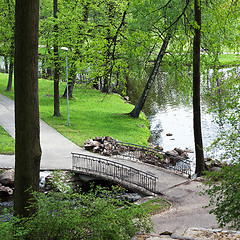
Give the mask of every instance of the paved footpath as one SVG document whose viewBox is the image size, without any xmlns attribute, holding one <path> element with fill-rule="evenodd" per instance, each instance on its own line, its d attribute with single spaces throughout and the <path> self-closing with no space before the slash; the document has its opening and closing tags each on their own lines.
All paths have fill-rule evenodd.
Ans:
<svg viewBox="0 0 240 240">
<path fill-rule="evenodd" d="M 171 209 L 165 213 L 156 215 L 152 217 L 154 223 L 155 233 L 160 233 L 166 231 L 174 231 L 178 226 L 185 227 L 217 228 L 217 223 L 215 218 L 213 215 L 209 215 L 207 209 L 203 209 L 202 206 L 206 205 L 209 201 L 206 196 L 199 196 L 199 194 L 201 183 L 196 181 L 191 181 L 186 178 L 156 167 L 135 161 L 136 162 L 113 158 L 112 161 L 121 161 L 121 163 L 155 174 L 158 178 L 157 183 L 157 191 L 161 193 L 164 197 L 173 203 Z M 72 166 L 71 152 L 75 152 L 85 154 L 91 154 L 64 137 L 51 127 L 44 122 L 40 120 L 40 135 L 42 151 L 41 168 L 43 170 L 64 169 L 69 170 Z M 15 130 L 14 121 L 14 102 L 0 94 L 0 125 L 14 137 Z M 0 168 L 14 168 L 14 155 L 10 156 L 6 155 L 0 155 Z"/>
</svg>

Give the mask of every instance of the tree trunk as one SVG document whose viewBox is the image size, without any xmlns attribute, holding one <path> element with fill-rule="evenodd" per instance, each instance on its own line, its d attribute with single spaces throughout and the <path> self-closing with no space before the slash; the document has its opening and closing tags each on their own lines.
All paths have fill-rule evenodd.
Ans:
<svg viewBox="0 0 240 240">
<path fill-rule="evenodd" d="M 147 98 L 149 92 L 155 79 L 157 74 L 159 70 L 160 65 L 162 61 L 162 59 L 164 55 L 172 34 L 168 33 L 162 44 L 161 48 L 156 61 L 154 65 L 154 67 L 148 80 L 144 90 L 134 109 L 130 112 L 130 116 L 134 118 L 138 118 L 141 111 L 144 105 Z"/>
<path fill-rule="evenodd" d="M 193 46 L 193 112 L 194 134 L 195 145 L 196 167 L 196 172 L 197 176 L 201 176 L 204 168 L 204 162 L 203 145 L 202 141 L 201 120 L 200 98 L 200 80 L 201 82 L 200 75 L 200 55 L 201 33 L 201 11 L 200 0 L 194 0 L 194 4 L 195 20 L 198 26 L 194 30 L 195 32 Z"/>
<path fill-rule="evenodd" d="M 6 90 L 7 91 L 11 91 L 12 89 L 12 85 L 13 71 L 14 65 L 13 61 L 13 57 L 11 55 L 10 59 L 9 70 L 8 80 L 8 84 Z"/>
<path fill-rule="evenodd" d="M 39 134 L 40 130 L 39 123 L 38 81 L 38 35 L 39 13 L 39 0 L 16 0 L 16 11 L 15 16 L 16 20 L 15 41 L 15 60 L 14 64 L 15 68 L 14 80 L 15 88 L 15 168 L 14 199 L 14 214 L 23 217 L 30 216 L 34 209 L 26 210 L 30 202 L 32 202 L 30 190 L 38 191 L 39 187 L 39 177 L 41 153 L 40 140 Z"/>
<path fill-rule="evenodd" d="M 5 73 L 8 73 L 8 68 L 9 70 L 8 65 L 8 61 L 7 56 L 4 56 L 4 61 L 5 69 Z"/>
<path fill-rule="evenodd" d="M 54 47 L 53 45 L 54 51 L 54 116 L 60 117 L 61 116 L 60 113 L 59 94 L 59 67 L 59 62 L 58 43 L 58 26 L 56 23 L 54 26 Z M 53 0 L 53 13 L 55 20 L 57 17 L 57 10 L 58 12 L 57 0 Z"/>
<path fill-rule="evenodd" d="M 68 88 L 68 94 L 69 98 L 73 98 L 73 91 L 76 80 L 76 74 L 77 70 L 75 64 L 76 66 L 75 61 L 76 61 L 74 58 L 74 63 L 72 65 L 70 69 L 69 75 Z M 64 92 L 64 93 L 62 97 L 67 97 L 67 85 Z"/>
</svg>

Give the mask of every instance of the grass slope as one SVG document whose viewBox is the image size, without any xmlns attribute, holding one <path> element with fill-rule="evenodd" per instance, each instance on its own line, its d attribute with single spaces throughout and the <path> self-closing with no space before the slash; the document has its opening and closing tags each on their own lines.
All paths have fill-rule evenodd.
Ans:
<svg viewBox="0 0 240 240">
<path fill-rule="evenodd" d="M 133 108 L 133 106 L 124 102 L 119 95 L 113 94 L 103 94 L 98 91 L 82 85 L 76 85 L 73 95 L 75 97 L 69 101 L 70 111 L 70 126 L 67 126 L 67 102 L 65 98 L 60 98 L 60 109 L 61 117 L 53 117 L 53 82 L 48 80 L 39 79 L 39 94 L 40 118 L 49 124 L 66 137 L 81 147 L 85 141 L 96 136 L 110 136 L 121 141 L 144 145 L 148 145 L 147 141 L 150 135 L 149 124 L 144 114 L 140 115 L 139 119 L 134 119 L 127 115 Z M 7 74 L 0 73 L 0 93 L 13 99 L 13 93 L 4 91 L 7 85 Z M 63 93 L 66 83 L 60 83 L 60 95 Z"/>
<path fill-rule="evenodd" d="M 2 126 L 0 126 L 0 154 L 14 154 L 15 148 L 15 142 L 13 138 L 6 132 Z"/>
</svg>

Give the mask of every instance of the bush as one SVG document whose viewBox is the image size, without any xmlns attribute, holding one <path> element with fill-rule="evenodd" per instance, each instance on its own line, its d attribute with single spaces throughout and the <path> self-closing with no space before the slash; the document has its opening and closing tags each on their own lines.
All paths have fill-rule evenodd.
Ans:
<svg viewBox="0 0 240 240">
<path fill-rule="evenodd" d="M 230 228 L 238 230 L 240 229 L 240 163 L 239 163 L 228 166 L 224 166 L 219 172 L 207 173 L 208 180 L 206 184 L 210 187 L 204 191 L 210 196 L 210 202 L 209 206 L 215 207 L 209 212 L 215 214 L 220 227 L 228 226 Z M 215 181 L 218 180 L 218 182 Z"/>
<path fill-rule="evenodd" d="M 128 202 L 119 199 L 116 191 L 111 192 L 102 188 L 98 188 L 87 193 L 57 192 L 51 192 L 50 194 L 46 195 L 42 193 L 34 193 L 33 197 L 37 199 L 37 206 L 38 210 L 36 214 L 26 219 L 22 219 L 17 225 L 17 229 L 13 228 L 14 224 L 19 219 L 14 219 L 7 223 L 1 223 L 1 228 L 4 227 L 9 236 L 9 230 L 14 236 L 21 235 L 20 239 L 86 239 L 109 239 L 113 240 L 130 239 L 137 232 L 149 232 L 152 226 L 150 218 L 145 212 L 141 206 L 137 206 Z M 10 238 L 0 238 L 3 239 L 12 239 Z M 12 230 L 14 229 L 14 235 Z"/>
<path fill-rule="evenodd" d="M 212 110 L 216 112 L 217 114 L 216 122 L 221 126 L 221 131 L 218 137 L 213 144 L 213 147 L 224 150 L 220 160 L 225 161 L 232 161 L 232 164 L 228 166 L 224 166 L 219 172 L 207 173 L 207 184 L 209 188 L 205 191 L 210 197 L 210 205 L 214 207 L 210 212 L 216 215 L 217 220 L 219 223 L 220 227 L 229 226 L 227 227 L 240 230 L 240 143 L 240 103 L 239 99 L 240 93 L 240 87 L 239 89 L 240 80 L 239 76 L 235 75 L 233 70 L 231 78 L 219 80 L 219 84 L 214 91 L 217 94 L 211 96 L 213 106 Z"/>
</svg>

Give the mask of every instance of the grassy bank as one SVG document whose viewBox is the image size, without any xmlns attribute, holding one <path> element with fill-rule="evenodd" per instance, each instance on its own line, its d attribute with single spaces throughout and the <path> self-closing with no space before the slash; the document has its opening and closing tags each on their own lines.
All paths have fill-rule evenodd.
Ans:
<svg viewBox="0 0 240 240">
<path fill-rule="evenodd" d="M 15 142 L 13 138 L 1 127 L 3 126 L 0 126 L 0 154 L 13 154 L 15 150 Z"/>
<path fill-rule="evenodd" d="M 225 67 L 229 67 L 233 66 L 240 65 L 240 55 L 236 54 L 221 54 L 219 57 L 220 66 Z"/>
<path fill-rule="evenodd" d="M 70 111 L 70 126 L 67 126 L 67 102 L 65 98 L 60 98 L 60 109 L 61 117 L 53 117 L 53 82 L 48 80 L 39 79 L 39 94 L 40 118 L 46 122 L 66 137 L 81 147 L 86 140 L 98 136 L 110 136 L 119 140 L 144 145 L 148 145 L 147 141 L 150 135 L 149 124 L 144 114 L 141 114 L 139 119 L 134 119 L 127 115 L 133 108 L 133 106 L 124 102 L 119 95 L 113 94 L 103 94 L 98 91 L 85 86 L 76 85 L 73 95 L 75 97 L 69 101 Z M 13 93 L 5 91 L 7 84 L 7 74 L 0 73 L 0 93 L 13 99 Z M 60 95 L 63 94 L 66 83 L 60 83 Z"/>
<path fill-rule="evenodd" d="M 219 60 L 218 67 L 220 68 L 229 67 L 233 67 L 239 65 L 240 65 L 240 55 L 232 53 L 233 54 L 228 53 L 230 54 L 220 54 L 219 56 Z M 167 70 L 167 66 L 176 64 L 176 62 L 173 62 L 172 57 L 173 56 L 165 55 L 163 59 L 163 66 L 164 70 L 166 68 Z M 211 65 L 209 66 L 213 65 L 214 57 L 206 54 L 204 54 L 200 56 L 202 56 L 202 60 L 205 61 Z M 175 61 L 177 61 L 182 62 L 183 60 L 184 55 L 176 55 L 175 57 Z M 192 62 L 192 57 L 191 57 L 186 61 L 183 63 L 187 66 L 191 66 Z M 156 55 L 155 58 L 157 57 Z"/>
</svg>

